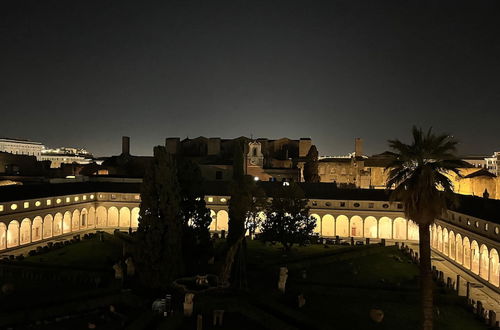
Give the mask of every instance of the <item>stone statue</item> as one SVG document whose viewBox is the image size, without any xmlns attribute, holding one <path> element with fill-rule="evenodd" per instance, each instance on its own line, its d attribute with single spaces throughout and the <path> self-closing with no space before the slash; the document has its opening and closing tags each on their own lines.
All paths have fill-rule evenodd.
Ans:
<svg viewBox="0 0 500 330">
<path fill-rule="evenodd" d="M 287 267 L 280 267 L 280 272 L 278 285 L 278 289 L 283 293 L 285 292 L 286 283 L 288 275 L 288 271 Z"/>
<path fill-rule="evenodd" d="M 191 316 L 193 311 L 193 305 L 194 293 L 186 293 L 185 296 L 184 305 L 183 303 L 184 311 L 184 315 L 187 316 Z"/>
</svg>

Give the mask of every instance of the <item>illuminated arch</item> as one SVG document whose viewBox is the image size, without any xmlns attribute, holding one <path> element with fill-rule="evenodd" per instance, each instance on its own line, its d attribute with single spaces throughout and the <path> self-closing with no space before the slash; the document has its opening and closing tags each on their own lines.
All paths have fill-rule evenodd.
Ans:
<svg viewBox="0 0 500 330">
<path fill-rule="evenodd" d="M 28 218 L 24 218 L 21 223 L 20 230 L 20 243 L 21 245 L 30 243 L 31 241 L 31 220 Z"/>
<path fill-rule="evenodd" d="M 117 208 L 113 206 L 108 209 L 107 227 L 118 227 L 119 221 L 119 212 Z"/>
<path fill-rule="evenodd" d="M 139 218 L 140 208 L 138 207 L 134 207 L 131 212 L 131 227 L 135 229 L 138 228 L 139 224 Z"/>
<path fill-rule="evenodd" d="M 96 223 L 97 227 L 102 228 L 107 226 L 107 211 L 105 207 L 101 206 L 98 206 L 96 210 Z"/>
<path fill-rule="evenodd" d="M 344 215 L 341 215 L 337 217 L 335 221 L 336 227 L 336 235 L 343 237 L 345 237 L 349 236 L 349 221 L 348 217 Z"/>
<path fill-rule="evenodd" d="M 48 214 L 44 217 L 43 222 L 43 238 L 46 239 L 52 237 L 53 233 L 53 218 L 51 214 Z"/>
<path fill-rule="evenodd" d="M 75 231 L 79 230 L 80 226 L 80 211 L 78 210 L 74 210 L 72 216 L 72 226 L 71 230 L 74 231 Z"/>
<path fill-rule="evenodd" d="M 90 207 L 88 213 L 88 228 L 94 228 L 95 226 L 95 212 L 96 212 L 94 207 Z"/>
<path fill-rule="evenodd" d="M 19 245 L 20 227 L 19 221 L 13 220 L 9 222 L 7 233 L 7 246 L 8 248 L 15 247 Z"/>
<path fill-rule="evenodd" d="M 60 213 L 56 213 L 55 217 L 54 215 L 53 226 L 53 236 L 57 236 L 62 234 L 63 232 L 63 215 Z"/>
<path fill-rule="evenodd" d="M 378 234 L 377 229 L 377 220 L 376 218 L 372 216 L 369 216 L 365 219 L 364 224 L 364 236 L 370 238 L 377 238 Z"/>
<path fill-rule="evenodd" d="M 490 252 L 490 256 L 489 277 L 489 282 L 498 287 L 499 285 L 500 279 L 499 268 L 499 255 L 496 249 L 491 249 Z"/>
<path fill-rule="evenodd" d="M 67 210 L 64 214 L 63 219 L 63 233 L 67 233 L 71 232 L 71 213 L 68 211 Z"/>
<path fill-rule="evenodd" d="M 456 234 L 455 243 L 455 250 L 456 248 L 455 260 L 457 263 L 462 264 L 463 262 L 463 244 L 461 235 L 458 233 Z"/>
<path fill-rule="evenodd" d="M 350 236 L 355 237 L 363 237 L 363 219 L 359 216 L 356 215 L 356 216 L 351 217 L 350 222 Z"/>
<path fill-rule="evenodd" d="M 40 240 L 42 239 L 42 233 L 43 229 L 42 223 L 43 221 L 41 217 L 40 216 L 36 216 L 33 220 L 32 227 L 31 242 L 41 241 Z"/>
<path fill-rule="evenodd" d="M 119 216 L 119 227 L 122 227 L 127 228 L 131 227 L 131 213 L 129 208 L 127 207 L 123 207 L 120 209 Z"/>
<path fill-rule="evenodd" d="M 80 229 L 82 229 L 87 228 L 88 224 L 88 212 L 86 208 L 84 208 L 81 210 L 80 219 Z"/>
<path fill-rule="evenodd" d="M 335 223 L 333 215 L 327 214 L 323 216 L 322 221 L 322 235 L 325 236 L 334 236 L 335 234 Z"/>
<path fill-rule="evenodd" d="M 390 218 L 386 217 L 382 217 L 379 221 L 379 238 L 391 239 L 392 237 L 392 221 Z"/>
<path fill-rule="evenodd" d="M 7 226 L 3 223 L 0 222 L 0 250 L 6 249 L 7 247 Z"/>
<path fill-rule="evenodd" d="M 474 240 L 471 243 L 471 271 L 474 273 L 479 275 L 479 267 L 480 255 L 478 243 Z"/>
<path fill-rule="evenodd" d="M 212 220 L 209 227 L 210 231 L 215 231 L 216 229 L 216 221 L 217 217 L 216 216 L 216 212 L 212 210 L 210 210 L 210 215 L 212 219 Z"/>
<path fill-rule="evenodd" d="M 407 220 L 401 217 L 399 217 L 393 220 L 393 238 L 395 239 L 402 240 L 406 240 L 407 238 Z"/>
<path fill-rule="evenodd" d="M 449 239 L 448 232 L 447 228 L 444 228 L 443 231 L 443 238 L 442 251 L 447 257 L 449 254 Z"/>
<path fill-rule="evenodd" d="M 220 231 L 224 230 L 227 231 L 228 229 L 228 212 L 224 210 L 221 210 L 217 212 L 217 220 L 216 222 L 217 226 L 217 230 Z"/>
<path fill-rule="evenodd" d="M 480 259 L 479 264 L 480 262 L 479 269 L 479 273 L 480 277 L 486 280 L 489 280 L 489 267 L 490 261 L 488 248 L 483 243 L 480 248 L 479 253 L 480 251 Z"/>
<path fill-rule="evenodd" d="M 456 258 L 456 247 L 455 243 L 456 243 L 455 239 L 455 235 L 453 231 L 450 231 L 449 234 L 449 257 L 453 260 L 457 259 Z"/>
<path fill-rule="evenodd" d="M 417 224 L 413 221 L 412 220 L 408 220 L 408 240 L 413 240 L 418 241 L 419 239 L 419 228 Z"/>
<path fill-rule="evenodd" d="M 314 218 L 315 220 L 315 226 L 313 230 L 313 232 L 321 235 L 322 232 L 321 227 L 321 217 L 317 214 L 311 214 L 310 216 Z"/>
<path fill-rule="evenodd" d="M 437 229 L 437 250 L 441 252 L 442 252 L 443 248 L 442 249 L 443 243 L 443 232 L 441 226 L 438 226 Z"/>
<path fill-rule="evenodd" d="M 470 269 L 471 265 L 471 246 L 468 237 L 464 237 L 463 240 L 463 266 L 468 269 Z"/>
<path fill-rule="evenodd" d="M 433 224 L 431 227 L 432 236 L 431 237 L 431 244 L 432 248 L 437 249 L 438 240 L 437 237 L 437 228 L 436 224 Z"/>
</svg>

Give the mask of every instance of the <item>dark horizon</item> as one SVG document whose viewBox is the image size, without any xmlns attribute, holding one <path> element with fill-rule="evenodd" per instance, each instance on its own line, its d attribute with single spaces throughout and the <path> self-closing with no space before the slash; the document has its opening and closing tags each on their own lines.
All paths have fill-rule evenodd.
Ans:
<svg viewBox="0 0 500 330">
<path fill-rule="evenodd" d="M 365 154 L 371 155 L 387 150 L 387 140 L 396 138 L 409 142 L 412 124 L 452 134 L 460 141 L 459 154 L 489 155 L 500 150 L 498 129 L 500 73 L 500 25 L 494 1 L 478 1 L 473 4 L 445 1 L 428 5 L 391 1 L 382 3 L 342 1 L 329 2 L 275 1 L 247 1 L 207 3 L 176 1 L 138 6 L 132 1 L 19 1 L 3 4 L 0 13 L 0 38 L 3 46 L 0 55 L 0 106 L 2 110 L 1 135 L 38 141 L 50 147 L 68 146 L 83 147 L 98 156 L 119 154 L 121 135 L 131 136 L 131 153 L 150 156 L 154 145 L 163 144 L 166 137 L 194 138 L 198 136 L 232 138 L 240 136 L 275 138 L 311 137 L 321 155 L 342 155 L 353 151 L 355 137 L 363 138 Z"/>
</svg>

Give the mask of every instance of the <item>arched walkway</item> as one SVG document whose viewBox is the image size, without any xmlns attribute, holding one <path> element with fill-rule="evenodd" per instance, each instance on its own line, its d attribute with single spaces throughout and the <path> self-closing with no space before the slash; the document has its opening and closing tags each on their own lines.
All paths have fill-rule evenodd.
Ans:
<svg viewBox="0 0 500 330">
<path fill-rule="evenodd" d="M 408 222 L 408 240 L 419 240 L 419 228 L 417 224 L 414 221 L 410 220 Z"/>
<path fill-rule="evenodd" d="M 94 207 L 90 207 L 88 213 L 88 228 L 94 228 L 95 226 L 95 212 L 96 212 Z"/>
<path fill-rule="evenodd" d="M 499 285 L 500 279 L 499 268 L 499 255 L 496 249 L 491 249 L 490 252 L 490 256 L 489 277 L 489 282 L 498 287 Z"/>
<path fill-rule="evenodd" d="M 377 225 L 377 220 L 376 218 L 372 216 L 369 216 L 365 219 L 364 224 L 364 236 L 370 238 L 377 238 L 378 234 Z"/>
<path fill-rule="evenodd" d="M 32 229 L 31 242 L 33 242 L 40 241 L 42 238 L 42 218 L 39 216 L 38 216 L 33 219 Z"/>
<path fill-rule="evenodd" d="M 483 244 L 480 248 L 480 257 L 479 274 L 483 279 L 488 280 L 489 278 L 489 265 L 490 261 L 488 248 Z"/>
<path fill-rule="evenodd" d="M 26 218 L 22 220 L 20 228 L 20 243 L 21 245 L 30 243 L 31 241 L 31 220 L 27 218 Z"/>
<path fill-rule="evenodd" d="M 463 262 L 463 244 L 461 235 L 458 232 L 455 239 L 456 257 L 456 261 L 457 263 L 462 264 Z"/>
<path fill-rule="evenodd" d="M 449 257 L 453 260 L 457 259 L 456 258 L 455 240 L 455 235 L 453 231 L 450 231 L 449 236 Z"/>
<path fill-rule="evenodd" d="M 80 227 L 80 212 L 79 210 L 75 210 L 73 211 L 72 220 L 72 227 L 71 231 L 78 231 Z"/>
<path fill-rule="evenodd" d="M 81 210 L 80 219 L 80 229 L 83 229 L 87 228 L 88 224 L 88 212 L 86 208 L 84 208 Z"/>
<path fill-rule="evenodd" d="M 463 266 L 468 269 L 470 269 L 471 265 L 471 246 L 468 237 L 464 237 L 463 240 Z"/>
<path fill-rule="evenodd" d="M 364 233 L 363 232 L 363 219 L 359 216 L 353 216 L 350 221 L 350 236 L 355 237 L 362 237 Z"/>
<path fill-rule="evenodd" d="M 336 218 L 336 235 L 343 237 L 348 237 L 349 235 L 349 220 L 346 215 L 341 215 Z"/>
<path fill-rule="evenodd" d="M 443 234 L 441 226 L 438 226 L 437 229 L 437 247 L 438 251 L 442 252 L 443 250 Z"/>
<path fill-rule="evenodd" d="M 406 219 L 399 217 L 394 220 L 393 225 L 393 238 L 396 239 L 406 240 L 407 238 L 407 223 Z"/>
<path fill-rule="evenodd" d="M 0 223 L 0 250 L 5 249 L 6 249 L 7 245 L 7 227 L 4 223 Z"/>
<path fill-rule="evenodd" d="M 334 236 L 335 234 L 335 229 L 334 227 L 335 223 L 334 218 L 332 215 L 328 214 L 326 215 L 324 215 L 322 219 L 322 235 L 325 236 Z"/>
<path fill-rule="evenodd" d="M 107 226 L 110 227 L 118 227 L 119 221 L 118 223 L 119 217 L 119 213 L 117 208 L 113 206 L 108 209 L 108 217 Z"/>
<path fill-rule="evenodd" d="M 127 207 L 123 207 L 120 209 L 119 216 L 119 227 L 129 228 L 131 225 L 131 213 L 129 208 Z"/>
<path fill-rule="evenodd" d="M 383 238 L 390 239 L 392 238 L 392 222 L 390 218 L 386 217 L 382 217 L 379 221 L 379 238 Z"/>
<path fill-rule="evenodd" d="M 67 233 L 71 232 L 71 213 L 68 211 L 64 213 L 63 220 L 63 233 Z"/>
<path fill-rule="evenodd" d="M 7 236 L 7 246 L 8 248 L 15 247 L 19 245 L 20 227 L 19 221 L 13 220 L 9 223 L 8 227 Z"/>
<path fill-rule="evenodd" d="M 224 230 L 227 231 L 228 229 L 228 212 L 224 210 L 220 210 L 217 214 L 217 222 L 216 220 L 217 226 L 217 230 L 220 231 Z"/>
<path fill-rule="evenodd" d="M 51 214 L 48 214 L 44 217 L 43 222 L 43 238 L 46 239 L 52 237 L 53 225 L 53 218 Z"/>
<path fill-rule="evenodd" d="M 138 228 L 139 222 L 139 215 L 140 211 L 139 207 L 136 207 L 132 209 L 131 214 L 131 227 L 135 229 L 136 228 Z"/>
<path fill-rule="evenodd" d="M 212 219 L 211 223 L 210 224 L 209 228 L 211 231 L 215 231 L 217 227 L 216 226 L 216 221 L 217 219 L 215 211 L 211 210 L 210 211 L 210 215 Z"/>
<path fill-rule="evenodd" d="M 53 236 L 61 235 L 62 234 L 63 224 L 63 215 L 60 213 L 56 213 L 55 217 L 54 215 L 53 228 Z"/>
<path fill-rule="evenodd" d="M 443 251 L 442 251 L 447 257 L 449 254 L 449 242 L 448 231 L 445 227 L 443 230 Z"/>
<path fill-rule="evenodd" d="M 471 271 L 476 274 L 479 274 L 479 263 L 480 255 L 478 243 L 474 240 L 471 244 Z"/>
<path fill-rule="evenodd" d="M 321 217 L 319 215 L 315 214 L 312 214 L 309 216 L 315 219 L 315 226 L 313 230 L 313 232 L 321 235 Z"/>
<path fill-rule="evenodd" d="M 96 213 L 97 227 L 101 228 L 106 227 L 107 223 L 107 211 L 105 207 L 101 206 L 99 206 L 98 208 L 97 206 Z"/>
</svg>

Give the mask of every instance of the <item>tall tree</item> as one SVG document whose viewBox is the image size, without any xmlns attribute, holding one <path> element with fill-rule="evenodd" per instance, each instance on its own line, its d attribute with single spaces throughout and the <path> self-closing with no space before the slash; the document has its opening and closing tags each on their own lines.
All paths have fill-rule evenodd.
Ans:
<svg viewBox="0 0 500 330">
<path fill-rule="evenodd" d="M 253 195 L 256 188 L 256 184 L 252 177 L 244 174 L 244 167 L 243 142 L 237 141 L 235 145 L 233 155 L 234 159 L 233 164 L 233 179 L 230 185 L 230 191 L 231 197 L 229 201 L 229 210 L 228 235 L 226 243 L 226 253 L 224 263 L 220 273 L 220 281 L 225 286 L 229 285 L 229 281 L 233 268 L 235 258 L 238 252 L 240 257 L 243 257 L 245 253 L 244 249 L 246 245 L 244 242 L 246 230 L 245 226 L 245 222 L 253 201 Z M 244 261 L 239 260 L 240 263 Z"/>
<path fill-rule="evenodd" d="M 154 157 L 145 174 L 141 188 L 141 199 L 139 223 L 137 234 L 136 254 L 140 277 L 143 283 L 151 287 L 165 287 L 174 279 L 183 273 L 182 244 L 182 223 L 179 217 L 179 187 L 175 162 L 170 154 L 166 151 L 165 147 L 157 146 L 154 150 Z"/>
<path fill-rule="evenodd" d="M 316 225 L 315 219 L 309 215 L 308 201 L 305 197 L 304 193 L 298 184 L 292 182 L 287 185 L 283 185 L 273 191 L 271 203 L 266 212 L 266 217 L 261 226 L 261 239 L 265 241 L 280 242 L 283 246 L 285 251 L 289 251 L 294 244 L 302 244 L 311 237 L 313 231 Z"/>
<path fill-rule="evenodd" d="M 304 163 L 304 167 L 303 174 L 305 182 L 320 182 L 320 177 L 318 173 L 319 162 L 319 158 L 317 149 L 315 145 L 312 145 L 310 148 L 306 157 L 306 162 Z"/>
<path fill-rule="evenodd" d="M 205 196 L 203 189 L 203 178 L 199 166 L 191 160 L 181 157 L 176 158 L 177 168 L 177 175 L 180 187 L 180 205 L 179 216 L 182 223 L 183 233 L 183 248 L 184 264 L 188 273 L 196 273 L 206 271 L 205 267 L 210 256 L 212 248 L 210 239 L 209 228 L 212 219 L 210 215 L 210 210 L 206 207 Z"/>
<path fill-rule="evenodd" d="M 406 217 L 416 222 L 419 227 L 420 279 L 421 301 L 421 328 L 426 330 L 433 329 L 433 294 L 431 266 L 430 226 L 439 215 L 446 210 L 447 204 L 453 197 L 453 185 L 447 174 L 453 172 L 460 176 L 458 169 L 464 164 L 455 155 L 457 142 L 447 134 L 435 135 L 430 128 L 425 134 L 420 128 L 412 127 L 413 140 L 411 144 L 405 144 L 398 140 L 389 140 L 389 147 L 394 150 L 393 159 L 386 169 L 390 172 L 387 184 L 388 189 L 394 188 L 390 199 L 399 200 L 403 203 Z"/>
</svg>

